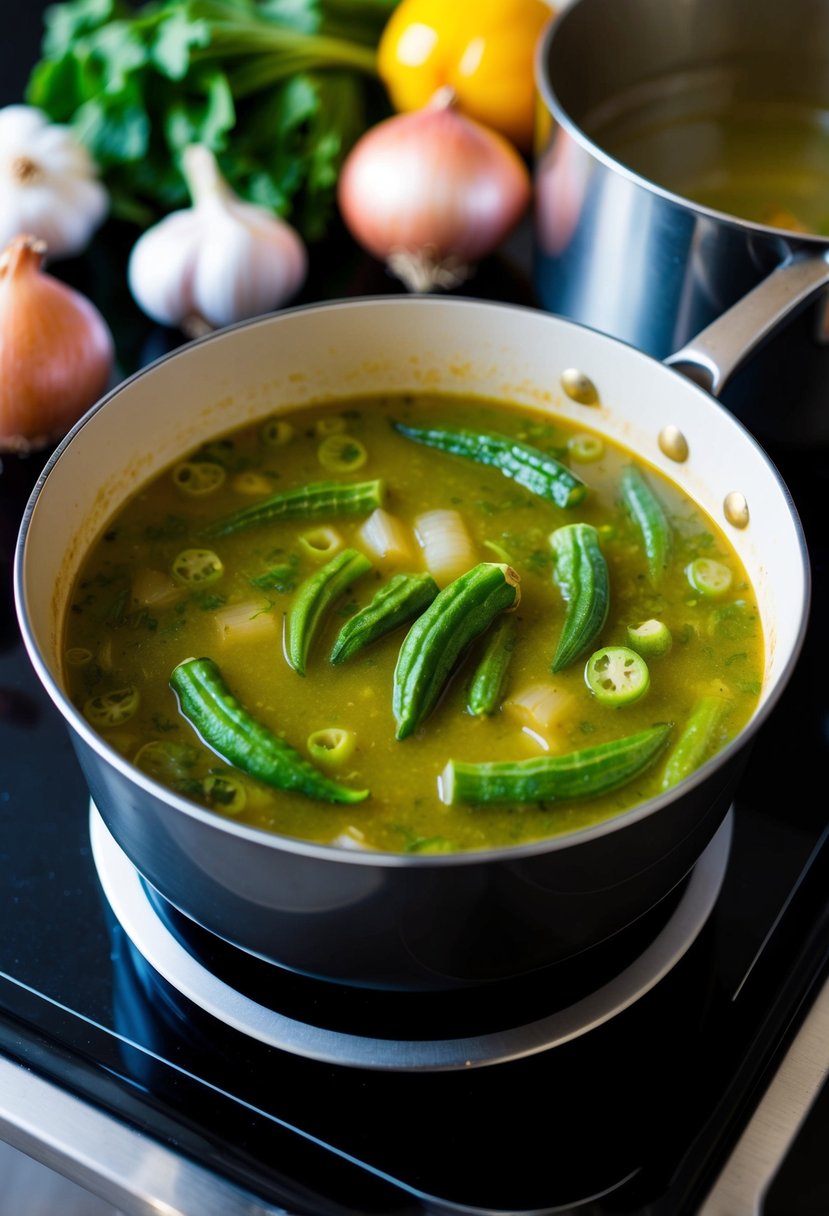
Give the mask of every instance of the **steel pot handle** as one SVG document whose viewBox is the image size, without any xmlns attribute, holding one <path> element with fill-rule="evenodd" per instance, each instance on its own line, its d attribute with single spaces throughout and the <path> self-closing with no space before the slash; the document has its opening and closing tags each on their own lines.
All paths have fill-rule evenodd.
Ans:
<svg viewBox="0 0 829 1216">
<path fill-rule="evenodd" d="M 682 348 L 666 358 L 663 363 L 674 368 L 717 397 L 736 370 L 795 313 L 816 298 L 829 282 L 829 252 L 820 256 L 798 255 L 787 260 Z"/>
</svg>

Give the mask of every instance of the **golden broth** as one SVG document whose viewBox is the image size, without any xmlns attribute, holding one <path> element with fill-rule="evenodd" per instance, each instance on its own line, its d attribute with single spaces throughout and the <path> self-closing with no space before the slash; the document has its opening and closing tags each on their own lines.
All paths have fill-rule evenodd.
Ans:
<svg viewBox="0 0 829 1216">
<path fill-rule="evenodd" d="M 356 399 L 278 416 L 294 426 L 289 440 L 274 421 L 264 443 L 260 424 L 231 433 L 189 457 L 224 470 L 219 485 L 192 485 L 173 467 L 142 488 L 118 513 L 88 555 L 74 589 L 66 629 L 65 671 L 69 694 L 82 712 L 94 697 L 122 688 L 136 689 L 137 710 L 101 732 L 125 757 L 198 802 L 261 828 L 301 838 L 402 852 L 488 848 L 549 836 L 611 817 L 658 791 L 666 757 L 628 785 L 601 797 L 558 804 L 447 806 L 440 799 L 439 775 L 448 761 L 515 760 L 582 749 L 665 722 L 674 722 L 674 738 L 700 697 L 713 692 L 728 699 L 711 754 L 741 730 L 757 705 L 762 680 L 763 642 L 759 613 L 744 570 L 721 530 L 671 483 L 649 467 L 643 472 L 670 516 L 673 532 L 672 561 L 657 591 L 649 584 L 640 536 L 619 500 L 620 476 L 632 453 L 548 415 L 473 398 L 423 396 Z M 392 710 L 393 673 L 406 625 L 335 667 L 328 659 L 339 629 L 394 573 L 425 569 L 412 521 L 435 508 L 456 510 L 470 536 L 476 561 L 509 562 L 522 579 L 516 638 L 502 701 L 495 713 L 479 719 L 467 710 L 467 692 L 484 640 L 469 649 L 435 709 L 411 737 L 397 741 Z M 168 679 L 175 666 L 192 655 L 215 660 L 229 688 L 252 715 L 306 756 L 309 735 L 332 727 L 354 732 L 354 752 L 333 776 L 347 785 L 372 791 L 367 801 L 345 807 L 277 791 L 223 765 L 181 715 Z M 563 597 L 552 576 L 551 530 L 580 519 L 597 527 L 610 574 L 610 612 L 596 647 L 627 643 L 627 626 L 658 616 L 674 637 L 669 653 L 649 659 L 650 687 L 642 699 L 617 709 L 599 703 L 584 680 L 584 658 L 553 676 L 551 662 L 564 617 Z M 275 491 L 334 477 L 349 482 L 382 477 L 388 490 L 385 509 L 399 521 L 410 545 L 407 557 L 386 560 L 367 548 L 362 532 L 365 517 L 274 522 L 205 541 L 206 525 Z M 390 420 L 501 432 L 553 453 L 589 484 L 589 494 L 579 506 L 564 510 L 528 492 L 493 468 L 422 446 L 394 432 Z M 284 653 L 284 618 L 298 588 L 339 546 L 367 552 L 374 568 L 348 588 L 313 645 L 304 677 L 291 668 Z M 222 576 L 204 585 L 183 586 L 170 575 L 181 552 L 208 544 L 223 564 Z M 726 594 L 711 598 L 692 589 L 685 568 L 699 556 L 726 564 L 733 578 Z M 333 473 L 320 463 L 323 445 L 331 434 L 353 438 L 365 449 L 365 463 L 348 473 Z M 528 716 L 525 693 L 552 685 L 561 708 L 551 715 Z"/>
<path fill-rule="evenodd" d="M 595 131 L 595 138 L 616 159 L 646 179 L 686 199 L 739 218 L 779 228 L 821 235 L 829 234 L 829 114 L 822 108 L 796 103 L 736 102 L 717 110 L 699 100 L 684 111 L 656 106 L 627 112 Z"/>
</svg>

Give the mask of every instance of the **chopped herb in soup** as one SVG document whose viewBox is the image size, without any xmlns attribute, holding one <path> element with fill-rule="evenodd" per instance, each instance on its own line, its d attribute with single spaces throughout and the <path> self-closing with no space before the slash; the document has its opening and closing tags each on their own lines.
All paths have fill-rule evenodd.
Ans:
<svg viewBox="0 0 829 1216">
<path fill-rule="evenodd" d="M 65 677 L 74 702 L 106 740 L 148 776 L 221 815 L 285 835 L 354 847 L 424 853 L 497 847 L 568 832 L 616 815 L 684 778 L 743 729 L 760 698 L 764 648 L 759 613 L 745 571 L 722 531 L 674 484 L 603 437 L 542 413 L 485 400 L 424 395 L 368 398 L 281 414 L 206 444 L 154 478 L 117 513 L 89 554 L 74 588 L 65 639 Z"/>
</svg>

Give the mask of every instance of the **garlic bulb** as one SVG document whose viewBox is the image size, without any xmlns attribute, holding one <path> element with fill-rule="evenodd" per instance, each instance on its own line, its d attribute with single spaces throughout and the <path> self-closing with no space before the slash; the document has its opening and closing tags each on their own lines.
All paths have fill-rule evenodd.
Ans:
<svg viewBox="0 0 829 1216">
<path fill-rule="evenodd" d="M 10 105 L 0 109 L 0 249 L 21 233 L 32 234 L 46 243 L 50 260 L 81 253 L 107 214 L 109 203 L 107 191 L 97 178 L 97 168 L 92 158 L 68 127 L 50 123 L 46 115 L 35 107 L 24 105 Z"/>
<path fill-rule="evenodd" d="M 134 246 L 128 264 L 128 285 L 139 307 L 156 322 L 193 331 L 201 323 L 213 329 L 275 309 L 300 290 L 307 271 L 307 254 L 300 235 L 288 224 L 263 207 L 240 200 L 221 175 L 213 153 L 203 145 L 193 145 L 184 150 L 183 169 L 194 205 L 170 214 L 143 233 Z"/>
</svg>

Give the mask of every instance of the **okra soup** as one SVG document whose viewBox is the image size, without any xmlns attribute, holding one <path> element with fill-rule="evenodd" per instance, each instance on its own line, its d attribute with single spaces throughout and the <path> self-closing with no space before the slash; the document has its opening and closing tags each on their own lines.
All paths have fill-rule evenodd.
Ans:
<svg viewBox="0 0 829 1216">
<path fill-rule="evenodd" d="M 673 482 L 606 438 L 536 410 L 458 396 L 404 395 L 352 399 L 276 415 L 207 443 L 158 475 L 123 506 L 91 549 L 73 589 L 65 636 L 64 674 L 72 701 L 112 747 L 155 780 L 220 815 L 283 835 L 355 848 L 422 854 L 495 848 L 567 833 L 613 817 L 682 780 L 742 731 L 760 700 L 764 651 L 760 614 L 744 568 L 723 532 Z"/>
</svg>

